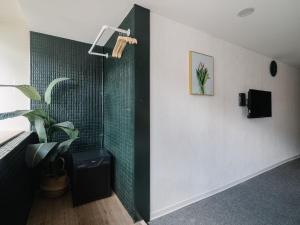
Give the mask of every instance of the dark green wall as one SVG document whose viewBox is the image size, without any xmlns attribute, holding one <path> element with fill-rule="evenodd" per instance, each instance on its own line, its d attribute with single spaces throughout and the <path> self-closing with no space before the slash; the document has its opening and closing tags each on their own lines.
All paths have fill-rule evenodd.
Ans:
<svg viewBox="0 0 300 225">
<path fill-rule="evenodd" d="M 54 79 L 60 77 L 68 77 L 73 80 L 67 81 L 57 85 L 53 92 L 50 113 L 58 122 L 67 121 L 73 122 L 80 132 L 80 139 L 73 146 L 73 150 L 100 149 L 102 145 L 102 115 L 101 111 L 102 99 L 102 86 L 103 58 L 89 55 L 88 52 L 90 45 L 85 43 L 75 41 L 43 34 L 39 33 L 31 32 L 30 37 L 31 78 L 31 83 L 40 93 L 44 92 L 50 82 Z M 32 102 L 30 107 L 34 108 L 39 107 L 39 103 Z M 58 136 L 57 139 L 60 140 L 65 136 Z"/>
<path fill-rule="evenodd" d="M 140 43 L 135 48 L 135 122 L 135 134 L 134 138 L 135 142 L 135 156 L 134 160 L 135 164 L 134 176 L 135 198 L 135 207 L 141 217 L 147 221 L 150 221 L 150 10 L 136 6 L 135 8 L 135 35 Z"/>
<path fill-rule="evenodd" d="M 149 109 L 149 45 L 150 20 L 149 10 L 143 8 L 135 5 L 121 24 L 120 28 L 131 30 L 131 36 L 135 37 L 138 41 L 138 46 L 128 45 L 127 46 L 121 59 L 110 58 L 104 61 L 104 147 L 111 151 L 115 158 L 114 187 L 115 191 L 120 199 L 127 209 L 132 217 L 137 220 L 142 218 L 149 221 L 150 205 L 150 175 L 149 171 L 150 127 L 149 122 L 150 118 Z M 105 51 L 111 52 L 115 44 L 116 40 L 118 34 L 114 34 L 105 47 Z"/>
</svg>

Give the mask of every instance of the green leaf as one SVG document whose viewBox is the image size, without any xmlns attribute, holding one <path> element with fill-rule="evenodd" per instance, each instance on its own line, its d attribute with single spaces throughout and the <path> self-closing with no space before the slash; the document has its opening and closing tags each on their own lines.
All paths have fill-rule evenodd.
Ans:
<svg viewBox="0 0 300 225">
<path fill-rule="evenodd" d="M 36 166 L 48 155 L 50 151 L 56 147 L 58 143 L 54 142 L 52 142 L 50 143 L 32 144 L 27 146 L 25 157 L 26 164 L 30 167 L 32 168 Z"/>
<path fill-rule="evenodd" d="M 79 131 L 76 129 L 71 129 L 63 127 L 57 127 L 66 133 L 69 137 L 69 138 L 74 139 L 74 138 L 78 138 L 79 134 Z"/>
<path fill-rule="evenodd" d="M 57 156 L 62 154 L 68 151 L 68 150 L 73 142 L 77 139 L 79 138 L 75 138 L 73 139 L 69 139 L 65 141 L 60 143 L 56 149 L 52 152 L 51 151 L 50 160 L 51 162 L 56 161 L 54 160 L 58 157 Z"/>
<path fill-rule="evenodd" d="M 36 131 L 38 135 L 40 143 L 41 142 L 47 142 L 47 136 L 45 126 L 45 122 L 49 123 L 49 120 L 51 123 L 55 123 L 56 122 L 49 117 L 49 119 L 47 115 L 47 114 L 40 109 L 35 109 L 37 110 L 19 110 L 11 112 L 3 113 L 0 114 L 0 120 L 22 116 L 26 117 L 35 128 Z"/>
<path fill-rule="evenodd" d="M 74 139 L 70 139 L 60 143 L 58 147 L 59 153 L 62 154 L 68 151 L 68 150 L 73 142 L 79 138 L 72 138 Z"/>
<path fill-rule="evenodd" d="M 63 81 L 69 80 L 71 78 L 67 78 L 63 77 L 64 78 L 59 78 L 55 79 L 50 83 L 45 92 L 45 97 L 44 95 L 45 101 L 48 105 L 51 103 L 51 97 L 52 91 L 55 85 Z"/>
<path fill-rule="evenodd" d="M 48 118 L 46 113 L 39 109 L 37 110 L 19 110 L 11 112 L 3 113 L 0 114 L 0 120 L 22 116 L 26 117 L 33 126 L 34 126 L 38 136 L 40 142 L 47 142 L 47 135 L 45 127 L 45 125 L 50 126 L 50 122 L 51 124 L 55 123 L 55 121 L 49 117 L 50 118 Z"/>
<path fill-rule="evenodd" d="M 79 134 L 79 133 L 78 129 L 75 129 L 73 123 L 68 121 L 66 121 L 61 123 L 55 124 L 52 126 L 63 131 L 68 135 L 70 139 L 73 139 L 78 138 Z"/>
<path fill-rule="evenodd" d="M 33 87 L 29 85 L 0 85 L 0 87 L 12 87 L 16 88 L 21 91 L 24 95 L 33 100 L 41 101 L 41 97 L 37 90 Z"/>
<path fill-rule="evenodd" d="M 39 140 L 39 142 L 46 143 L 47 143 L 47 135 L 44 123 L 44 120 L 38 116 L 37 115 L 34 119 L 34 126 L 38 136 Z"/>
<path fill-rule="evenodd" d="M 35 109 L 31 111 L 31 113 L 42 118 L 48 118 L 48 114 L 43 110 L 41 109 Z"/>
<path fill-rule="evenodd" d="M 210 79 L 209 75 L 210 74 L 206 73 L 205 76 L 203 83 L 204 86 L 209 78 Z"/>
<path fill-rule="evenodd" d="M 0 113 L 0 120 L 3 120 L 16 117 L 20 116 L 24 116 L 26 114 L 31 112 L 31 110 L 17 110 L 15 111 L 3 113 Z"/>
<path fill-rule="evenodd" d="M 33 100 L 40 101 L 41 99 L 41 97 L 37 90 L 33 87 L 29 85 L 15 85 L 17 86 L 13 86 L 15 87 L 23 93 L 24 95 Z"/>
<path fill-rule="evenodd" d="M 69 121 L 65 121 L 65 122 L 58 123 L 53 126 L 63 127 L 71 129 L 75 129 L 74 126 L 74 124 L 73 123 Z"/>
<path fill-rule="evenodd" d="M 209 75 L 208 70 L 205 66 L 204 64 L 200 63 L 196 69 L 197 78 L 199 83 L 200 91 L 203 95 L 205 92 L 205 85 L 208 79 L 210 79 Z"/>
<path fill-rule="evenodd" d="M 49 126 L 56 123 L 56 121 L 47 114 L 44 110 L 40 109 L 34 109 L 36 110 L 32 110 L 29 114 L 32 114 L 34 116 L 38 116 L 42 118 L 43 120 L 44 118 L 45 124 L 45 125 Z"/>
</svg>

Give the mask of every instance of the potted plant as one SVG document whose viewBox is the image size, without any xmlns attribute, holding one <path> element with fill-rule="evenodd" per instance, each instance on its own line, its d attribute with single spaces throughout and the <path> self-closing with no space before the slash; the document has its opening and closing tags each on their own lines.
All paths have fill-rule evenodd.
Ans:
<svg viewBox="0 0 300 225">
<path fill-rule="evenodd" d="M 0 87 L 11 87 L 16 88 L 33 101 L 40 101 L 41 108 L 30 110 L 20 110 L 4 113 L 0 113 L 0 120 L 21 116 L 26 117 L 29 121 L 37 134 L 39 140 L 39 144 L 32 144 L 27 147 L 25 157 L 26 164 L 31 168 L 38 167 L 41 169 L 40 184 L 40 188 L 45 195 L 49 197 L 57 197 L 63 194 L 67 190 L 69 178 L 64 168 L 64 159 L 62 155 L 67 152 L 72 143 L 79 137 L 79 131 L 74 126 L 72 122 L 68 121 L 57 123 L 48 113 L 51 102 L 51 96 L 54 86 L 61 82 L 69 80 L 69 78 L 57 78 L 50 83 L 45 92 L 43 99 L 35 88 L 29 85 L 0 85 Z M 66 133 L 69 139 L 59 143 L 54 141 L 53 137 L 56 132 L 62 132 Z"/>
</svg>

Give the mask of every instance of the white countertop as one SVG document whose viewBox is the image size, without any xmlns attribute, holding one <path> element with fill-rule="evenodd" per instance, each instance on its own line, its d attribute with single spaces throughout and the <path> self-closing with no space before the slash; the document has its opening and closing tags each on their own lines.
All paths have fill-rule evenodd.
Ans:
<svg viewBox="0 0 300 225">
<path fill-rule="evenodd" d="M 10 140 L 15 137 L 24 132 L 25 131 L 0 131 L 0 146 L 2 146 L 2 145 Z"/>
</svg>

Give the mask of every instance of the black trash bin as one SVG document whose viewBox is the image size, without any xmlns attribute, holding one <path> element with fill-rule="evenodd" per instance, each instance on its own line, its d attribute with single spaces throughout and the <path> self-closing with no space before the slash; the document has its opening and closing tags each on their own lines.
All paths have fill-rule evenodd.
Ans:
<svg viewBox="0 0 300 225">
<path fill-rule="evenodd" d="M 111 196 L 112 192 L 111 187 L 111 179 L 112 159 L 111 155 L 108 151 L 104 150 L 98 151 L 88 151 L 82 152 L 72 153 L 73 168 L 72 173 L 72 191 L 73 205 L 76 206 L 92 201 L 100 199 Z"/>
</svg>

